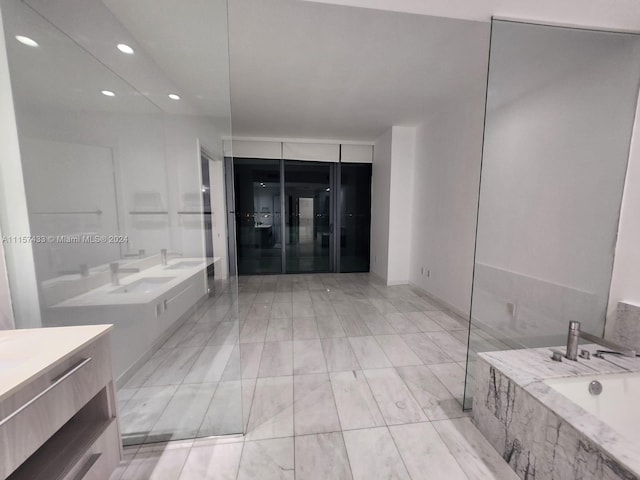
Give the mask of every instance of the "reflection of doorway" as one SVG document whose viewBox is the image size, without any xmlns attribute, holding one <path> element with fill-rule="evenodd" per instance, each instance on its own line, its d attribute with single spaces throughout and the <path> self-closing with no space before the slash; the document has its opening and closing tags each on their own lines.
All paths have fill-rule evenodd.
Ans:
<svg viewBox="0 0 640 480">
<path fill-rule="evenodd" d="M 203 215 L 205 256 L 208 258 L 214 258 L 213 236 L 212 217 L 210 170 L 211 157 L 203 150 L 201 150 L 201 172 L 202 184 L 201 188 L 202 196 L 202 207 Z M 207 278 L 208 286 L 207 290 L 210 295 L 213 291 L 215 274 L 214 265 L 213 263 L 207 267 Z"/>
<path fill-rule="evenodd" d="M 301 244 L 309 244 L 313 243 L 313 218 L 314 198 L 301 197 L 298 199 L 299 213 L 299 231 L 298 242 Z"/>
<path fill-rule="evenodd" d="M 334 244 L 332 237 L 332 226 L 334 218 L 333 203 L 331 192 L 331 181 L 334 176 L 336 164 L 321 162 L 294 161 L 284 160 L 285 228 L 287 243 L 285 247 L 285 273 L 310 273 L 334 271 L 332 248 Z"/>
<path fill-rule="evenodd" d="M 350 272 L 369 272 L 370 201 L 371 165 L 287 160 L 237 158 L 226 162 L 228 187 L 234 194 L 228 200 L 229 218 L 235 228 L 235 246 L 239 274 Z"/>
</svg>

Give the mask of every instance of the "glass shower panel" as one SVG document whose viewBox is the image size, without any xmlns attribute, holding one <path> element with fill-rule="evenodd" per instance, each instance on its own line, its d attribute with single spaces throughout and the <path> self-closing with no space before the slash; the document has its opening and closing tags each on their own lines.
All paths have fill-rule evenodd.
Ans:
<svg viewBox="0 0 640 480">
<path fill-rule="evenodd" d="M 280 161 L 263 159 L 234 159 L 233 167 L 234 177 L 236 232 L 236 239 L 238 264 L 238 271 L 239 275 L 252 274 L 282 273 L 282 265 L 281 252 L 282 248 L 281 227 L 281 202 Z"/>
<path fill-rule="evenodd" d="M 340 250 L 340 272 L 368 272 L 370 259 L 371 192 L 371 176 L 372 168 L 371 164 L 362 164 L 340 163 L 340 181 L 339 200 L 340 236 L 339 240 Z"/>
<path fill-rule="evenodd" d="M 499 21 L 493 21 L 488 82 L 484 140 L 465 396 L 465 408 L 471 408 L 474 382 L 474 363 L 478 352 L 510 348 L 564 345 L 569 320 L 581 321 L 584 330 L 597 335 L 603 334 L 621 201 L 640 79 L 640 36 L 636 35 Z"/>
<path fill-rule="evenodd" d="M 333 242 L 333 228 L 331 214 L 331 163 L 285 160 L 284 164 L 285 232 L 285 239 L 286 273 L 318 273 L 331 271 L 331 259 L 330 255 Z"/>
<path fill-rule="evenodd" d="M 30 235 L 34 272 L 25 264 L 20 275 L 35 277 L 33 315 L 21 315 L 23 296 L 14 298 L 17 328 L 114 324 L 111 335 L 113 366 L 120 398 L 120 422 L 124 444 L 133 444 L 243 431 L 239 370 L 237 292 L 227 264 L 223 168 L 218 151 L 222 136 L 231 136 L 228 79 L 226 2 L 211 2 L 205 14 L 193 18 L 206 30 L 216 26 L 215 45 L 204 45 L 198 54 L 210 56 L 212 47 L 220 50 L 214 70 L 221 78 L 210 81 L 208 116 L 186 105 L 198 97 L 182 91 L 182 105 L 168 98 L 163 88 L 175 81 L 151 60 L 153 44 L 141 42 L 135 49 L 137 76 L 122 66 L 122 53 L 104 52 L 111 39 L 101 37 L 108 32 L 121 32 L 124 39 L 150 34 L 128 16 L 125 3 L 90 0 L 82 2 L 83 23 L 77 21 L 78 2 L 74 0 L 16 2 L 0 0 L 13 94 L 30 232 L 13 231 L 3 217 L 2 234 L 22 238 Z M 16 41 L 16 35 L 29 35 L 39 46 L 28 46 Z M 9 276 L 12 292 L 22 290 L 21 276 Z M 4 245 L 8 263 L 14 262 L 17 245 Z M 162 20 L 150 12 L 145 21 L 147 26 Z M 202 168 L 201 150 L 208 152 L 207 168 Z M 208 283 L 207 272 L 214 276 Z"/>
</svg>

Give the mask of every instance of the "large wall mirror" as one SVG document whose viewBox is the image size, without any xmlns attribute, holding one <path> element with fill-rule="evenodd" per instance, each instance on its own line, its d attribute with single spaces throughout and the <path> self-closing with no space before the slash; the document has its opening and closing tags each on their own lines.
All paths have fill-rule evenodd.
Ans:
<svg viewBox="0 0 640 480">
<path fill-rule="evenodd" d="M 123 442 L 133 444 L 243 432 L 236 280 L 229 278 L 226 223 L 222 139 L 231 135 L 227 17 L 227 0 L 192 2 L 175 11 L 153 0 L 132 2 L 117 0 L 0 0 L 18 135 L 29 225 L 34 268 L 25 265 L 8 279 L 14 287 L 22 282 L 20 275 L 35 276 L 37 288 L 30 292 L 34 315 L 23 315 L 16 296 L 17 328 L 114 324 L 111 334 L 113 367 L 118 386 Z M 185 71 L 185 64 L 199 66 L 198 75 Z M 26 234 L 2 229 L 11 238 Z M 223 324 L 217 334 L 207 336 L 219 322 Z"/>
<path fill-rule="evenodd" d="M 640 35 L 538 25 L 506 21 L 493 21 L 492 29 L 473 289 L 465 406 L 471 407 L 474 359 L 478 351 L 560 345 L 565 342 L 568 321 L 579 320 L 584 330 L 597 335 L 603 335 L 622 196 L 640 80 Z"/>
</svg>

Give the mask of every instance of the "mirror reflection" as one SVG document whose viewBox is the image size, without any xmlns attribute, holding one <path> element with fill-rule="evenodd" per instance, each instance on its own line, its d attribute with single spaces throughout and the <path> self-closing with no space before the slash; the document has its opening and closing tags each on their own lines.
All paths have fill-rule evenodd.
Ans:
<svg viewBox="0 0 640 480">
<path fill-rule="evenodd" d="M 156 40 L 166 18 L 159 14 L 143 24 L 130 2 L 61 0 L 53 2 L 4 0 L 1 4 L 17 124 L 41 317 L 16 318 L 18 328 L 102 324 L 115 324 L 111 336 L 114 373 L 120 390 L 121 426 L 124 444 L 242 432 L 239 376 L 232 373 L 239 362 L 236 286 L 230 281 L 225 218 L 222 138 L 231 134 L 228 80 L 226 1 L 184 7 L 187 18 L 200 18 L 213 32 L 206 34 L 207 44 L 187 52 L 208 62 L 201 79 L 195 82 L 167 68 L 167 62 L 179 63 L 185 55 L 184 46 L 169 51 Z M 198 425 L 183 423 L 178 416 L 159 417 L 166 406 L 170 409 L 201 409 Z M 226 324 L 210 348 L 198 332 L 224 320 Z M 211 420 L 222 413 L 220 402 L 208 412 L 209 405 L 223 398 L 238 408 L 237 412 L 225 411 L 225 422 Z M 150 397 L 166 399 L 162 409 L 148 411 Z M 227 366 L 227 383 L 217 387 Z M 181 387 L 187 375 L 189 387 Z"/>
<path fill-rule="evenodd" d="M 493 21 L 492 31 L 476 246 L 465 406 L 470 407 L 473 388 L 473 362 L 478 351 L 564 345 L 569 321 L 581 321 L 583 330 L 598 336 L 603 336 L 613 264 L 619 217 L 640 79 L 640 39 L 638 35 L 500 21 Z"/>
</svg>

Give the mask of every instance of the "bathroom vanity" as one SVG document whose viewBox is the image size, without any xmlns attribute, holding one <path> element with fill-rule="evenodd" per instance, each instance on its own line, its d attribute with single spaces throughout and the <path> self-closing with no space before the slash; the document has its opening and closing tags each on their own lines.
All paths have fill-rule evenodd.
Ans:
<svg viewBox="0 0 640 480">
<path fill-rule="evenodd" d="M 0 446 L 0 478 L 12 480 L 65 480 L 70 479 L 103 480 L 108 478 L 121 459 L 121 446 L 111 361 L 110 333 L 112 325 L 84 326 L 0 331 Z"/>
<path fill-rule="evenodd" d="M 207 294 L 206 268 L 220 261 L 219 257 L 209 258 L 178 258 L 170 260 L 167 265 L 162 265 L 158 255 L 133 263 L 128 263 L 127 267 L 135 266 L 140 271 L 121 277 L 115 286 L 104 278 L 100 285 L 73 296 L 60 294 L 64 289 L 58 285 L 56 303 L 47 307 L 46 326 L 54 326 L 92 324 L 113 324 L 112 339 L 114 350 L 113 366 L 116 379 L 121 386 L 182 323 L 193 309 Z M 84 280 L 76 279 L 67 290 L 76 293 L 77 283 Z"/>
</svg>

